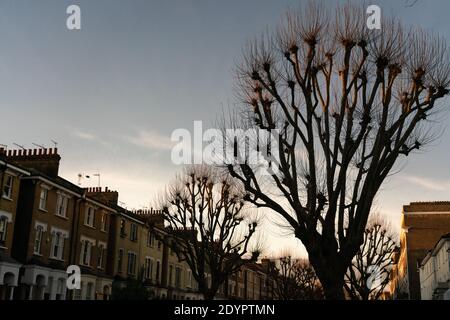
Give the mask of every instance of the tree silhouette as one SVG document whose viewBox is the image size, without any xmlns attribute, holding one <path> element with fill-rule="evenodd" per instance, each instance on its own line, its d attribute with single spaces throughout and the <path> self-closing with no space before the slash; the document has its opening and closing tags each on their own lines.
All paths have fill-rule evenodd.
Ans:
<svg viewBox="0 0 450 320">
<path fill-rule="evenodd" d="M 250 42 L 244 51 L 242 62 L 237 67 L 237 83 L 238 96 L 243 102 L 241 114 L 231 119 L 234 128 L 258 128 L 259 132 L 280 132 L 276 140 L 278 147 L 271 143 L 268 147 L 269 175 L 261 173 L 261 166 L 243 157 L 245 147 L 233 141 L 236 150 L 234 159 L 226 162 L 230 175 L 241 181 L 248 194 L 247 200 L 257 207 L 270 209 L 285 221 L 307 249 L 310 261 L 319 278 L 328 299 L 343 299 L 344 276 L 363 242 L 367 221 L 375 196 L 399 159 L 407 157 L 434 138 L 431 126 L 427 126 L 441 105 L 442 98 L 448 94 L 450 68 L 446 45 L 442 39 L 418 29 L 407 30 L 394 18 L 383 18 L 381 30 L 369 30 L 366 26 L 365 8 L 348 4 L 337 8 L 332 15 L 315 2 L 297 12 L 290 11 L 277 30 Z"/>
<path fill-rule="evenodd" d="M 192 272 L 193 277 L 197 281 L 199 290 L 203 295 L 205 299 L 213 299 L 222 284 L 245 263 L 255 262 L 259 255 L 258 249 L 250 253 L 249 243 L 256 230 L 257 222 L 249 219 L 242 193 L 239 187 L 234 185 L 232 179 L 209 166 L 193 166 L 186 169 L 169 188 L 165 197 L 163 208 L 163 215 L 168 227 L 164 230 L 170 235 L 162 240 L 173 250 L 181 261 L 186 261 Z"/>
<path fill-rule="evenodd" d="M 352 264 L 346 273 L 345 284 L 346 291 L 353 300 L 360 300 L 379 299 L 390 280 L 390 273 L 392 262 L 393 254 L 397 247 L 396 242 L 392 239 L 394 238 L 383 219 L 379 219 L 372 222 L 368 228 L 364 231 L 364 242 L 360 249 L 354 258 Z"/>
<path fill-rule="evenodd" d="M 288 255 L 277 259 L 277 263 L 272 265 L 272 269 L 270 275 L 275 283 L 274 288 L 274 293 L 277 299 L 282 300 L 305 300 L 322 299 L 321 287 L 318 284 L 318 279 L 312 267 L 307 260 L 301 259 L 295 259 Z"/>
</svg>

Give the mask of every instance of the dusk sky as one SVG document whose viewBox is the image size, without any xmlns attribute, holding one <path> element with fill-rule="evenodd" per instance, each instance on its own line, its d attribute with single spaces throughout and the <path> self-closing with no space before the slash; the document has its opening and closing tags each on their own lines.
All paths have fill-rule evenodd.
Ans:
<svg viewBox="0 0 450 320">
<path fill-rule="evenodd" d="M 172 165 L 170 135 L 178 127 L 193 130 L 193 121 L 202 119 L 205 127 L 213 125 L 223 107 L 236 102 L 233 90 L 233 68 L 247 40 L 276 25 L 289 6 L 296 7 L 303 1 L 295 0 L 241 0 L 237 1 L 175 0 L 166 1 L 146 0 L 87 0 L 83 1 L 43 0 L 0 0 L 0 118 L 3 124 L 0 128 L 0 143 L 12 149 L 16 143 L 27 148 L 36 148 L 32 143 L 52 147 L 55 139 L 62 158 L 60 176 L 78 184 L 78 173 L 90 174 L 101 173 L 101 185 L 119 191 L 121 202 L 130 209 L 146 207 L 181 168 Z M 388 179 L 377 199 L 377 210 L 389 216 L 394 226 L 398 226 L 403 205 L 413 201 L 450 200 L 450 131 L 446 129 L 450 123 L 450 113 L 443 113 L 438 127 L 444 131 L 440 138 L 423 152 L 415 154 L 402 163 L 401 171 Z M 406 23 L 434 31 L 450 39 L 450 0 L 420 0 L 411 7 L 412 0 L 370 1 L 380 6 L 385 14 L 392 14 L 401 18 Z M 265 221 L 267 255 L 287 246 L 299 251 L 300 246 L 293 236 L 285 237 L 279 229 Z M 81 7 L 81 30 L 70 31 L 66 27 L 66 7 L 75 3 Z M 83 186 L 97 186 L 97 179 L 83 180 Z M 337 1 L 327 0 L 326 4 L 335 8 Z"/>
</svg>

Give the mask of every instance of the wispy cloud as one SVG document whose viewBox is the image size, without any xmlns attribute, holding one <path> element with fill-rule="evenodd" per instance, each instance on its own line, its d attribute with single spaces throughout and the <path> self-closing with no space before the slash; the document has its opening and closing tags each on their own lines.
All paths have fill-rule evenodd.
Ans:
<svg viewBox="0 0 450 320">
<path fill-rule="evenodd" d="M 111 147 L 111 143 L 93 134 L 82 130 L 76 129 L 72 131 L 72 135 L 77 138 L 84 140 L 98 143 L 105 147 Z"/>
<path fill-rule="evenodd" d="M 85 132 L 77 130 L 72 133 L 73 135 L 74 136 L 82 139 L 87 140 L 93 141 L 96 140 L 96 137 L 92 134 Z"/>
<path fill-rule="evenodd" d="M 171 150 L 175 143 L 171 141 L 170 137 L 163 135 L 155 131 L 140 130 L 136 136 L 128 137 L 128 141 L 136 145 L 150 149 L 155 150 Z"/>
<path fill-rule="evenodd" d="M 411 175 L 406 175 L 401 178 L 417 186 L 433 191 L 446 191 L 450 189 L 450 181 L 441 181 L 434 179 L 417 176 Z"/>
</svg>

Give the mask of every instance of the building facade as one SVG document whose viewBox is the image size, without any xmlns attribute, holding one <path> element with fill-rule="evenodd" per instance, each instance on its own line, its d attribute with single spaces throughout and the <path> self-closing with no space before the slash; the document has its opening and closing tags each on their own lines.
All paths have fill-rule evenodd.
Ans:
<svg viewBox="0 0 450 320">
<path fill-rule="evenodd" d="M 0 185 L 1 189 L 0 200 L 0 300 L 9 300 L 13 299 L 15 291 L 19 283 L 20 270 L 21 264 L 16 260 L 12 258 L 12 249 L 17 210 L 18 206 L 21 177 L 28 176 L 29 172 L 11 163 L 6 160 L 6 153 L 4 149 L 0 149 Z"/>
<path fill-rule="evenodd" d="M 195 300 L 204 298 L 198 291 L 198 286 L 187 263 L 180 260 L 167 244 L 167 239 L 172 240 L 165 228 L 162 211 L 148 210 L 130 211 L 118 205 L 119 192 L 100 188 L 82 188 L 59 176 L 60 155 L 55 149 L 9 150 L 0 149 L 0 184 L 1 188 L 0 209 L 0 299 L 49 300 L 103 300 L 112 298 L 114 288 L 122 288 L 135 280 L 140 280 L 152 299 L 178 299 Z M 244 266 L 221 287 L 217 299 L 263 299 L 268 297 L 266 286 L 267 277 L 261 264 L 253 264 Z M 67 285 L 70 272 L 74 268 L 80 271 L 79 288 L 69 290 Z"/>
<path fill-rule="evenodd" d="M 391 295 L 393 299 L 412 299 L 417 300 L 421 299 L 419 265 L 443 234 L 450 232 L 450 202 L 415 202 L 404 206 L 402 217 L 400 237 L 400 250 L 394 255 L 394 266 L 391 277 Z"/>
<path fill-rule="evenodd" d="M 430 250 L 421 263 L 420 268 L 420 278 L 421 296 L 422 300 L 450 300 L 450 233 L 442 236 L 435 246 Z"/>
</svg>

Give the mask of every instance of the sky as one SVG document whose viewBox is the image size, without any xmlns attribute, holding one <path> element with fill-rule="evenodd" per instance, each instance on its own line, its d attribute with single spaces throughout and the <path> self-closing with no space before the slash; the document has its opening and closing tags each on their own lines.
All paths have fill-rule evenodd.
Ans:
<svg viewBox="0 0 450 320">
<path fill-rule="evenodd" d="M 200 120 L 209 126 L 215 122 L 223 107 L 234 103 L 233 68 L 246 42 L 269 27 L 276 26 L 287 9 L 300 5 L 304 1 L 294 0 L 167 0 L 77 0 L 0 0 L 0 139 L 0 143 L 15 149 L 14 143 L 29 148 L 36 148 L 35 144 L 53 148 L 55 140 L 62 158 L 59 175 L 78 184 L 78 174 L 90 175 L 92 179 L 82 179 L 83 187 L 97 186 L 99 180 L 91 175 L 100 173 L 101 185 L 119 191 L 121 204 L 131 209 L 148 207 L 180 169 L 171 163 L 171 132 L 179 127 L 193 131 L 193 121 Z M 450 119 L 444 112 L 439 125 L 443 132 L 439 139 L 422 152 L 402 163 L 402 170 L 388 179 L 378 197 L 376 210 L 389 217 L 395 227 L 399 225 L 403 205 L 413 201 L 450 200 L 450 133 L 447 129 Z M 417 25 L 436 32 L 450 39 L 450 2 L 446 0 L 419 0 L 411 7 L 414 0 L 374 1 L 369 3 L 380 5 L 383 14 L 397 15 L 407 24 Z M 266 254 L 270 255 L 287 248 L 295 253 L 302 251 L 301 244 L 266 220 L 265 229 Z M 66 8 L 74 3 L 81 8 L 81 30 L 68 30 L 66 26 Z M 334 8 L 339 1 L 328 0 L 326 4 Z"/>
</svg>

